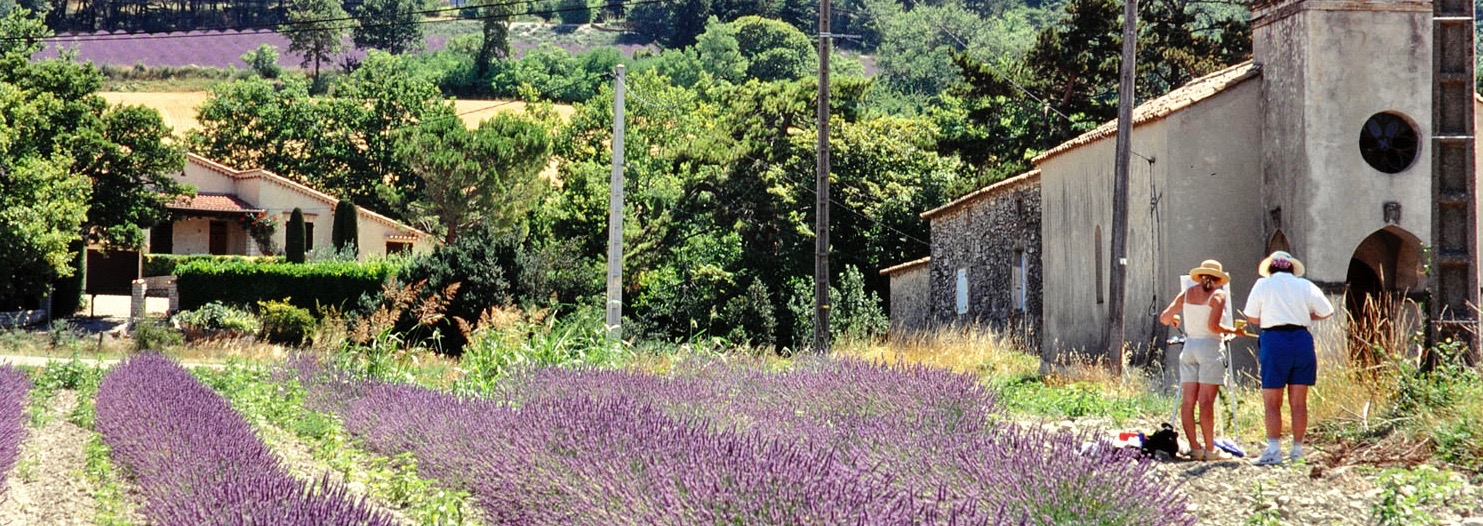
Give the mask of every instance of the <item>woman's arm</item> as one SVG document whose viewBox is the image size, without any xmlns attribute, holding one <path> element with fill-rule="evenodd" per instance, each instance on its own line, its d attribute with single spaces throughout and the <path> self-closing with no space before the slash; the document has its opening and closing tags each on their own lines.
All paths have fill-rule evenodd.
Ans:
<svg viewBox="0 0 1483 526">
<path fill-rule="evenodd" d="M 1186 291 L 1182 291 L 1162 312 L 1159 317 L 1160 324 L 1177 326 L 1178 321 L 1176 316 L 1182 309 L 1183 304 Z"/>
<path fill-rule="evenodd" d="M 1210 315 L 1207 321 L 1207 326 L 1210 331 L 1215 334 L 1237 334 L 1237 331 L 1232 327 L 1226 327 L 1221 324 L 1225 310 L 1226 302 L 1226 294 L 1222 291 L 1217 290 L 1212 296 L 1209 301 L 1210 311 Z"/>
</svg>

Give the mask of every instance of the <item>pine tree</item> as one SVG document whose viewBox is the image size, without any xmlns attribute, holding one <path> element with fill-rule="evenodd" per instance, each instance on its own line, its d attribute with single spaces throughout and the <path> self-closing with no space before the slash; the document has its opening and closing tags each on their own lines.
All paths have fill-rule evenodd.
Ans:
<svg viewBox="0 0 1483 526">
<path fill-rule="evenodd" d="M 287 261 L 293 263 L 305 263 L 306 235 L 305 221 L 301 209 L 295 207 L 291 214 L 286 233 L 285 252 Z"/>
</svg>

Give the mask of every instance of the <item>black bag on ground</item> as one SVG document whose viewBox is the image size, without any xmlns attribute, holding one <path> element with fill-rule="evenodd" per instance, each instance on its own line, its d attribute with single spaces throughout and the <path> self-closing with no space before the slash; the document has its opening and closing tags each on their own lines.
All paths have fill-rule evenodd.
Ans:
<svg viewBox="0 0 1483 526">
<path fill-rule="evenodd" d="M 1178 440 L 1179 435 L 1169 423 L 1161 424 L 1161 429 L 1155 432 L 1144 440 L 1141 450 L 1144 455 L 1152 457 L 1157 451 L 1162 451 L 1168 454 L 1170 458 L 1175 457 L 1179 451 Z"/>
</svg>

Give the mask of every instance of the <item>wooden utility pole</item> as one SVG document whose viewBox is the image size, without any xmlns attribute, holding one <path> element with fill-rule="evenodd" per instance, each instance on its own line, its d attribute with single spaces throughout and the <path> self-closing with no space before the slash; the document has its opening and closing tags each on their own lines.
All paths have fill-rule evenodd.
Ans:
<svg viewBox="0 0 1483 526">
<path fill-rule="evenodd" d="M 622 252 L 623 230 L 624 168 L 624 121 L 625 69 L 623 64 L 617 64 L 614 76 L 614 87 L 612 155 L 612 165 L 610 183 L 609 237 L 608 250 L 606 324 L 608 337 L 614 340 L 621 339 L 622 291 Z"/>
<path fill-rule="evenodd" d="M 832 36 L 830 28 L 830 0 L 820 0 L 819 15 L 819 82 L 817 98 L 817 125 L 816 208 L 815 309 L 814 351 L 827 354 L 829 348 L 829 223 L 829 192 L 830 156 L 829 134 L 830 102 L 829 63 Z"/>
<path fill-rule="evenodd" d="M 1125 0 L 1125 7 L 1120 77 L 1115 166 L 1113 185 L 1113 211 L 1110 256 L 1108 324 L 1106 328 L 1105 341 L 1114 370 L 1121 374 L 1124 360 L 1124 301 L 1126 289 L 1126 277 L 1128 222 L 1128 201 L 1131 149 L 1132 113 L 1134 102 L 1137 0 Z"/>
</svg>

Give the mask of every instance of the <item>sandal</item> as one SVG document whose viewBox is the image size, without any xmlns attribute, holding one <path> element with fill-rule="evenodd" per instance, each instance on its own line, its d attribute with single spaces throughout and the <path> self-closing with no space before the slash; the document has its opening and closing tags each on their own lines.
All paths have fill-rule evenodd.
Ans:
<svg viewBox="0 0 1483 526">
<path fill-rule="evenodd" d="M 1203 451 L 1201 460 L 1208 461 L 1229 461 L 1234 459 L 1234 457 L 1223 451 L 1218 449 L 1209 449 Z"/>
<path fill-rule="evenodd" d="M 1202 461 L 1206 460 L 1207 454 L 1207 450 L 1201 449 L 1192 449 L 1188 451 L 1187 455 L 1190 460 L 1197 461 Z"/>
</svg>

